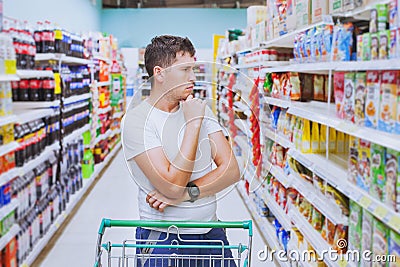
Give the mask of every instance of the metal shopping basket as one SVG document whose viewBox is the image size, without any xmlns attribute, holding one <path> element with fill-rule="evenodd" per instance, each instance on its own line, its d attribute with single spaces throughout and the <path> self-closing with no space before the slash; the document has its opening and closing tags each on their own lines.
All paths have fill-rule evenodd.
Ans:
<svg viewBox="0 0 400 267">
<path fill-rule="evenodd" d="M 152 266 L 157 267 L 234 267 L 249 267 L 251 262 L 251 250 L 253 230 L 251 220 L 238 222 L 225 222 L 219 221 L 213 222 L 185 221 L 151 221 L 129 220 L 117 220 L 103 219 L 99 228 L 97 246 L 94 266 L 99 267 L 103 266 L 134 267 Z M 176 238 L 169 244 L 159 244 L 162 240 L 137 240 L 139 239 L 126 240 L 117 244 L 109 242 L 103 243 L 102 239 L 106 228 L 113 227 L 132 227 L 155 228 L 165 228 L 167 237 L 164 241 L 168 239 L 169 234 L 175 234 Z M 226 245 L 220 240 L 183 240 L 179 234 L 179 230 L 184 228 L 235 228 L 246 229 L 248 232 L 248 244 Z M 190 253 L 186 255 L 179 253 L 179 249 L 196 249 L 197 252 L 203 249 L 211 249 L 214 251 L 222 251 L 211 255 L 194 254 Z M 155 248 L 170 249 L 178 252 L 177 253 L 159 254 L 142 253 Z M 232 258 L 224 258 L 224 249 L 232 249 Z M 107 263 L 102 266 L 102 260 Z M 102 254 L 105 250 L 106 254 Z"/>
</svg>

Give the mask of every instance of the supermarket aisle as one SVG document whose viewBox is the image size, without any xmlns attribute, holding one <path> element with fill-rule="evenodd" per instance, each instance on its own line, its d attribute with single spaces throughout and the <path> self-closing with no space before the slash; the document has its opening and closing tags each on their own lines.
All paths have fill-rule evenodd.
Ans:
<svg viewBox="0 0 400 267">
<path fill-rule="evenodd" d="M 120 151 L 115 158 L 74 216 L 44 260 L 38 266 L 46 267 L 79 266 L 93 266 L 97 232 L 101 219 L 105 217 L 116 219 L 134 219 L 138 218 L 136 197 L 137 193 L 137 187 L 131 179 L 127 178 L 129 174 L 125 166 L 122 151 Z M 245 207 L 236 190 L 233 190 L 218 202 L 218 216 L 223 220 L 242 220 L 251 218 Z M 275 266 L 273 264 L 261 263 L 256 259 L 256 252 L 264 247 L 264 244 L 257 229 L 255 229 L 253 244 L 253 262 L 252 267 L 271 266 Z M 132 229 L 123 229 L 125 230 L 114 231 L 106 233 L 104 238 L 116 241 L 133 235 Z M 235 243 L 243 237 L 243 233 L 236 230 L 232 230 L 228 232 L 228 237 L 231 243 Z"/>
</svg>

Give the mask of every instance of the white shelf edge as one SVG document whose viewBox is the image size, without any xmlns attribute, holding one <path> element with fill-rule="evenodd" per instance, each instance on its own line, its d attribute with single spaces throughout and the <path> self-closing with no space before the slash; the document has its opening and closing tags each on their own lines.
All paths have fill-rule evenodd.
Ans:
<svg viewBox="0 0 400 267">
<path fill-rule="evenodd" d="M 12 141 L 14 142 L 11 142 L 5 145 L 1 145 L 0 148 L 0 156 L 1 156 L 8 153 L 13 151 L 17 149 L 19 146 L 19 145 L 16 141 Z"/>
<path fill-rule="evenodd" d="M 17 76 L 18 76 L 22 79 L 34 78 L 38 77 L 53 77 L 54 75 L 53 71 L 45 70 L 17 70 Z"/>
<path fill-rule="evenodd" d="M 112 132 L 109 128 L 105 133 L 98 136 L 95 140 L 94 144 L 96 144 L 103 140 L 107 138 L 111 135 Z"/>
<path fill-rule="evenodd" d="M 21 79 L 15 74 L 0 74 L 0 82 L 14 81 L 18 81 Z"/>
<path fill-rule="evenodd" d="M 0 119 L 0 127 L 2 126 L 16 122 L 17 122 L 18 118 L 15 114 L 15 111 L 13 115 L 1 116 Z"/>
<path fill-rule="evenodd" d="M 99 114 L 103 114 L 108 112 L 112 110 L 112 109 L 110 105 L 104 108 L 99 108 L 97 113 Z"/>
<path fill-rule="evenodd" d="M 88 59 L 86 59 L 75 57 L 67 56 L 63 55 L 60 60 L 63 62 L 61 63 L 71 64 L 88 65 L 92 63 L 92 61 Z"/>
<path fill-rule="evenodd" d="M 35 109 L 54 108 L 56 108 L 60 106 L 60 100 L 56 100 L 52 101 L 36 101 L 38 102 L 30 101 L 23 101 L 13 102 L 13 109 L 20 109 L 24 110 Z"/>
<path fill-rule="evenodd" d="M 287 61 L 259 61 L 257 62 L 250 63 L 244 64 L 240 64 L 233 66 L 234 68 L 239 69 L 258 68 L 266 68 L 267 71 L 269 69 L 267 68 L 276 67 L 284 67 L 288 65 L 290 63 Z"/>
<path fill-rule="evenodd" d="M 99 54 L 94 54 L 93 57 L 93 59 L 104 61 L 108 64 L 111 64 L 112 62 L 112 60 Z"/>
<path fill-rule="evenodd" d="M 14 168 L 4 173 L 0 174 L 0 185 L 2 185 L 8 182 L 12 179 L 16 177 L 17 175 L 18 177 L 18 173 L 16 168 Z"/>
<path fill-rule="evenodd" d="M 77 95 L 69 97 L 64 99 L 64 105 L 66 105 L 81 101 L 88 99 L 92 98 L 91 97 L 91 93 L 84 93 L 86 94 Z"/>
<path fill-rule="evenodd" d="M 98 82 L 96 83 L 97 87 L 107 86 L 111 85 L 111 81 L 105 81 L 103 82 Z"/>
<path fill-rule="evenodd" d="M 83 186 L 76 194 L 72 195 L 70 200 L 65 211 L 57 217 L 56 221 L 50 226 L 50 228 L 43 238 L 40 239 L 23 263 L 22 266 L 29 266 L 33 263 L 40 253 L 48 243 L 49 241 L 71 212 L 84 194 L 86 193 L 88 189 L 101 171 L 104 168 L 105 164 L 109 162 L 119 149 L 121 145 L 120 141 L 116 146 L 106 158 L 105 163 L 99 166 L 101 164 L 96 165 L 95 171 L 89 179 L 84 179 Z M 96 171 L 96 167 L 97 165 L 98 167 Z"/>
<path fill-rule="evenodd" d="M 284 229 L 288 231 L 292 229 L 292 224 L 287 214 L 285 214 L 283 209 L 271 198 L 271 196 L 266 193 L 265 193 L 261 195 L 262 198 L 274 215 L 278 220 L 280 224 L 284 227 Z"/>
<path fill-rule="evenodd" d="M 8 214 L 14 210 L 19 206 L 19 202 L 18 199 L 12 199 L 11 202 L 4 206 L 0 208 L 0 220 L 4 220 L 2 219 L 8 215 Z"/>
<path fill-rule="evenodd" d="M 11 240 L 14 237 L 19 233 L 20 229 L 19 225 L 15 224 L 14 224 L 4 236 L 0 238 L 0 250 L 4 250 L 3 249 Z"/>
<path fill-rule="evenodd" d="M 36 109 L 34 110 L 14 110 L 14 111 L 16 114 L 17 118 L 16 122 L 20 124 L 23 124 L 32 121 L 49 116 L 51 116 L 55 113 L 53 109 Z"/>
<path fill-rule="evenodd" d="M 113 114 L 113 119 L 120 118 L 124 115 L 124 112 L 120 111 L 121 112 L 117 112 Z"/>
</svg>

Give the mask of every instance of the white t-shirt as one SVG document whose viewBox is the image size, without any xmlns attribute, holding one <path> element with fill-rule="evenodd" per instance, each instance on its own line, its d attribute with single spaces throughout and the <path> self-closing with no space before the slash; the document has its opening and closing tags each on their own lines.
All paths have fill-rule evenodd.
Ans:
<svg viewBox="0 0 400 267">
<path fill-rule="evenodd" d="M 163 213 L 149 207 L 145 200 L 148 191 L 155 190 L 153 186 L 132 158 L 148 150 L 162 146 L 169 161 L 172 162 L 179 151 L 185 131 L 185 120 L 182 108 L 179 108 L 176 112 L 170 113 L 155 108 L 145 100 L 136 107 L 128 111 L 124 117 L 123 122 L 123 129 L 122 136 L 123 150 L 132 175 L 139 187 L 139 193 L 138 197 L 140 220 L 186 220 L 207 221 L 216 220 L 216 196 L 212 196 L 199 199 L 193 203 L 187 202 L 183 202 L 176 206 L 167 206 Z M 213 161 L 211 153 L 211 147 L 208 135 L 215 132 L 223 130 L 210 109 L 206 106 L 206 110 L 199 136 L 199 142 L 193 171 L 190 181 L 192 181 L 203 176 L 212 170 L 212 165 Z M 181 233 L 206 233 L 210 229 L 180 229 Z M 155 162 L 149 162 L 149 164 L 158 164 Z"/>
</svg>

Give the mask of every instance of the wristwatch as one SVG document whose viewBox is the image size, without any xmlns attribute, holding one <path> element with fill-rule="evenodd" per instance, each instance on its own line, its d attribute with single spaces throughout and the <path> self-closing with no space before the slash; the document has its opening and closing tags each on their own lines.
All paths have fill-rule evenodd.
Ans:
<svg viewBox="0 0 400 267">
<path fill-rule="evenodd" d="M 190 198 L 189 202 L 194 202 L 199 198 L 200 192 L 199 188 L 195 183 L 191 182 L 189 182 L 186 187 L 187 187 L 188 193 L 188 194 Z"/>
</svg>

